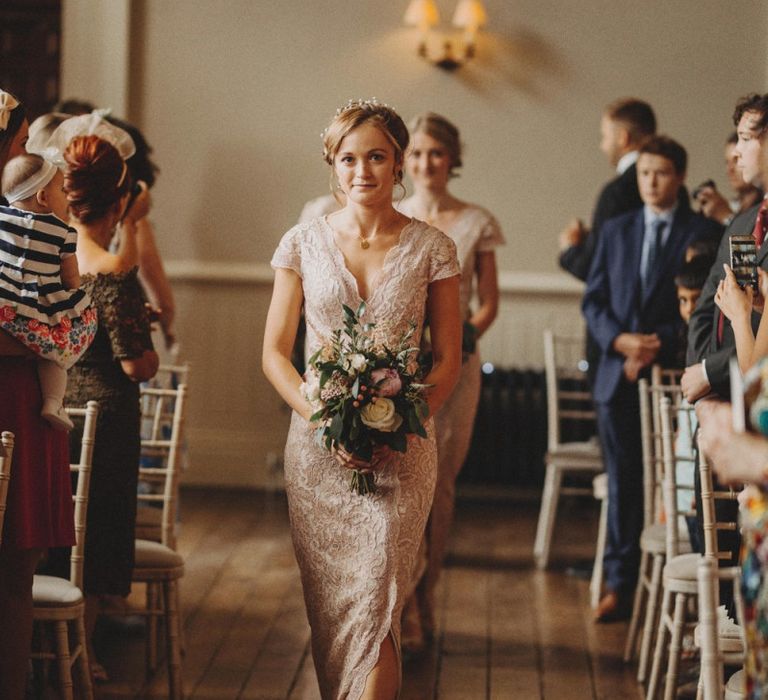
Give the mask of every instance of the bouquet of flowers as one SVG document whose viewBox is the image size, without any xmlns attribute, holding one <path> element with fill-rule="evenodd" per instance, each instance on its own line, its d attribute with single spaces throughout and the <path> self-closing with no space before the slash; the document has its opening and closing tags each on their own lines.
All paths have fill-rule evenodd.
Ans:
<svg viewBox="0 0 768 700">
<path fill-rule="evenodd" d="M 314 410 L 310 420 L 318 424 L 316 435 L 318 442 L 330 450 L 338 446 L 366 461 L 371 460 L 375 447 L 385 445 L 397 452 L 406 452 L 407 436 L 411 434 L 427 437 L 423 424 L 429 414 L 424 392 L 429 386 L 422 383 L 417 357 L 419 349 L 410 343 L 415 330 L 414 325 L 402 336 L 393 348 L 378 340 L 375 324 L 361 322 L 366 306 L 362 303 L 356 311 L 343 304 L 344 326 L 333 333 L 330 341 L 315 352 L 308 362 L 302 393 Z M 375 476 L 369 471 L 353 470 L 350 485 L 352 490 L 362 495 L 375 492 Z"/>
</svg>

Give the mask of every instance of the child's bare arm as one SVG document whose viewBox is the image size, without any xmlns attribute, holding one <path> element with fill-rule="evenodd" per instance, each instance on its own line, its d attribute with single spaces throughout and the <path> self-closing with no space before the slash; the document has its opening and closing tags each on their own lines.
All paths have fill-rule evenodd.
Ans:
<svg viewBox="0 0 768 700">
<path fill-rule="evenodd" d="M 72 255 L 61 260 L 61 277 L 64 287 L 71 290 L 80 288 L 81 283 L 79 269 L 76 256 Z"/>
</svg>

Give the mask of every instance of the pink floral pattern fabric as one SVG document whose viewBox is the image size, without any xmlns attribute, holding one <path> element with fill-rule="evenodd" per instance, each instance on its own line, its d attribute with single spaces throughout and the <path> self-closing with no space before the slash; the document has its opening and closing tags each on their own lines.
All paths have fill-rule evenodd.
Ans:
<svg viewBox="0 0 768 700">
<path fill-rule="evenodd" d="M 49 324 L 37 319 L 29 318 L 16 312 L 16 305 L 7 304 L 0 306 L 0 328 L 20 342 L 41 358 L 54 362 L 66 370 L 74 365 L 93 341 L 98 325 L 96 310 L 91 306 L 87 307 L 80 316 L 73 318 L 63 316 L 58 323 Z"/>
<path fill-rule="evenodd" d="M 400 619 L 405 596 L 409 591 L 434 490 L 437 458 L 433 422 L 427 421 L 428 440 L 410 436 L 408 452 L 395 455 L 377 476 L 377 493 L 363 497 L 349 490 L 349 474 L 314 439 L 314 427 L 294 412 L 285 451 L 285 475 L 293 542 L 301 574 L 307 612 L 312 630 L 312 651 L 323 700 L 359 700 L 367 678 L 377 661 L 380 645 L 389 633 L 399 651 Z M 429 283 L 460 274 L 455 245 L 447 236 L 423 223 L 413 220 L 402 230 L 399 242 L 388 252 L 382 269 L 367 300 L 364 319 L 395 340 L 415 322 L 417 345 L 423 328 Z M 272 260 L 272 267 L 292 269 L 302 278 L 307 329 L 307 353 L 313 353 L 343 322 L 341 303 L 356 309 L 361 301 L 355 277 L 349 272 L 326 219 L 318 218 L 295 227 L 284 235 Z"/>
</svg>

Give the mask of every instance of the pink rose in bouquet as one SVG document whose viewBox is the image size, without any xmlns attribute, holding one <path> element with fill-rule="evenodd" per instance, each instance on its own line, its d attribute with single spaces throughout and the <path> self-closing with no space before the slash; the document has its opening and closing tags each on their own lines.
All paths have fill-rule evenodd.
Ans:
<svg viewBox="0 0 768 700">
<path fill-rule="evenodd" d="M 401 391 L 403 386 L 401 378 L 397 370 L 389 368 L 381 368 L 371 371 L 371 379 L 376 389 L 379 396 L 384 397 L 391 397 L 395 396 Z"/>
</svg>

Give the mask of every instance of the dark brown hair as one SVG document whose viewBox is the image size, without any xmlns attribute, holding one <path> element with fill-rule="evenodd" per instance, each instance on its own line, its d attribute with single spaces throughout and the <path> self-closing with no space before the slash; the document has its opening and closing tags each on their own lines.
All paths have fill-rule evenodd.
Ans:
<svg viewBox="0 0 768 700">
<path fill-rule="evenodd" d="M 738 125 L 745 112 L 753 112 L 759 115 L 758 122 L 755 127 L 758 132 L 764 132 L 768 124 L 768 94 L 751 93 L 739 99 L 734 110 L 733 117 L 734 126 Z"/>
<path fill-rule="evenodd" d="M 131 180 L 127 167 L 116 149 L 108 142 L 93 135 L 73 138 L 64 153 L 64 158 L 68 166 L 65 172 L 64 187 L 72 215 L 82 223 L 89 223 L 103 218 L 116 203 L 130 190 Z"/>
<path fill-rule="evenodd" d="M 618 123 L 627 129 L 631 143 L 638 144 L 655 133 L 657 126 L 654 112 L 649 104 L 636 98 L 622 98 L 611 103 L 606 106 L 604 113 L 610 120 Z"/>
<path fill-rule="evenodd" d="M 687 153 L 684 147 L 674 140 L 666 136 L 658 135 L 650 138 L 643 143 L 639 150 L 640 155 L 644 153 L 661 156 L 672 162 L 678 175 L 685 174 L 687 166 Z"/>
</svg>

